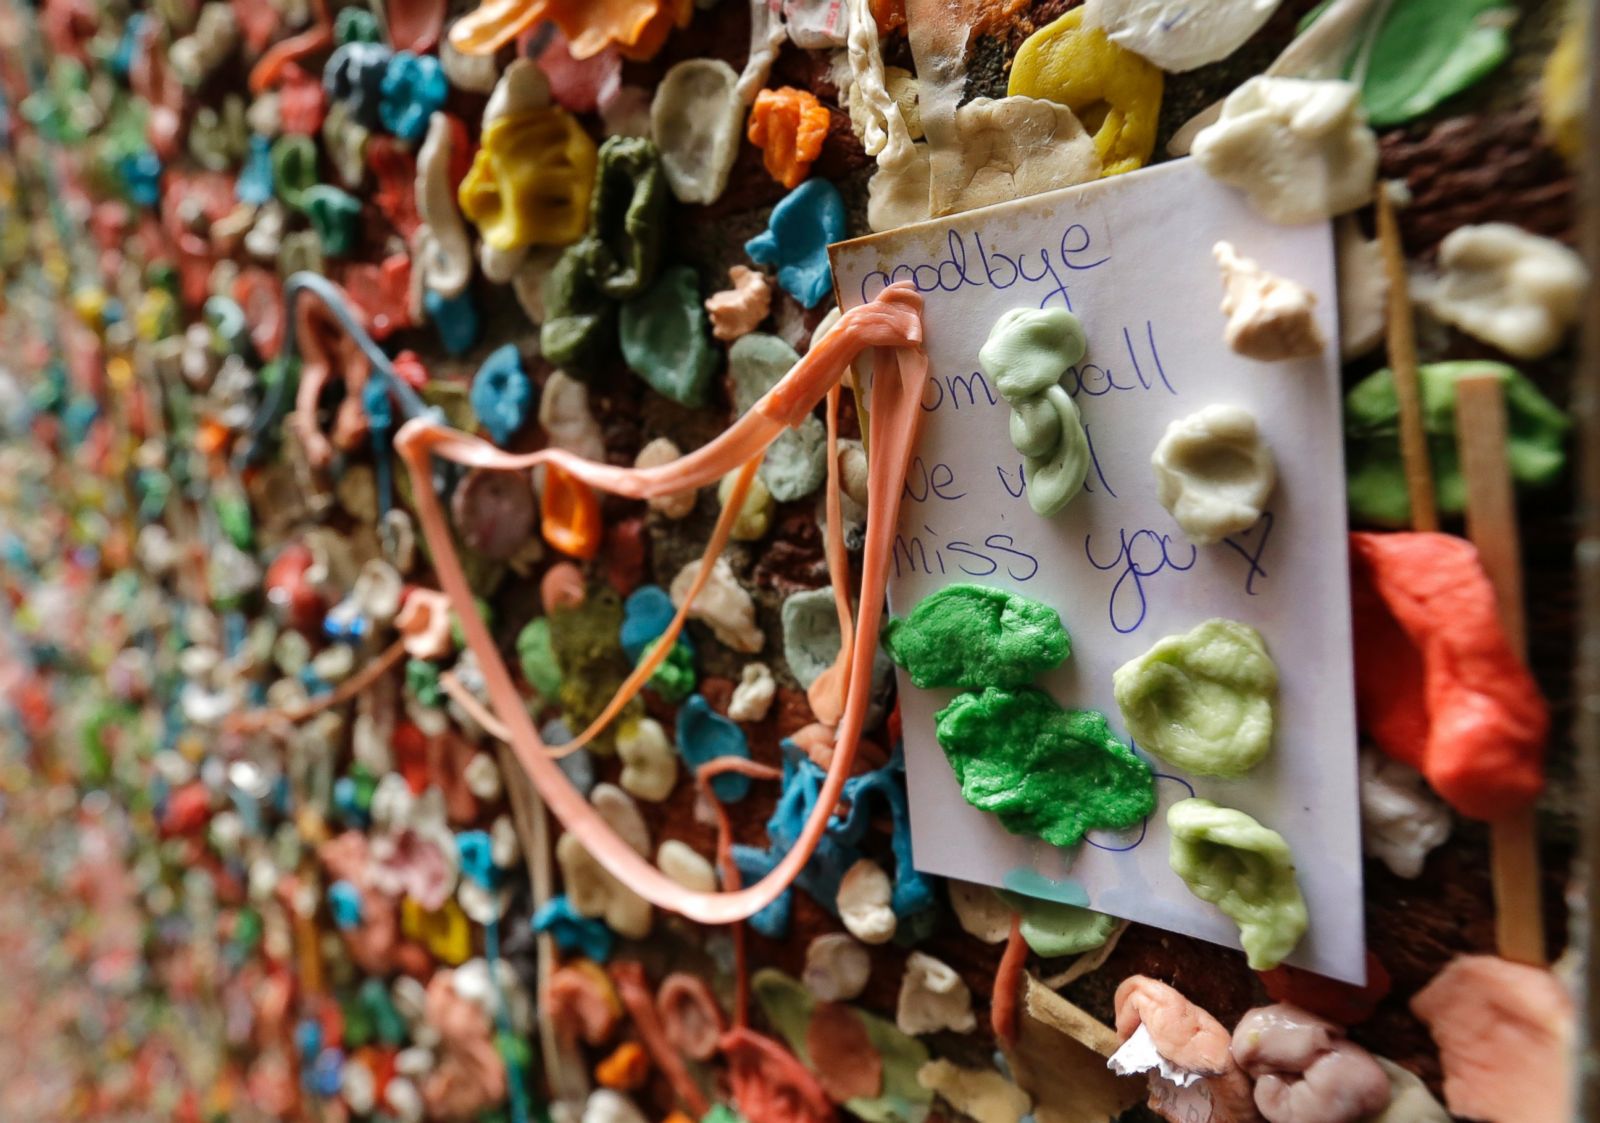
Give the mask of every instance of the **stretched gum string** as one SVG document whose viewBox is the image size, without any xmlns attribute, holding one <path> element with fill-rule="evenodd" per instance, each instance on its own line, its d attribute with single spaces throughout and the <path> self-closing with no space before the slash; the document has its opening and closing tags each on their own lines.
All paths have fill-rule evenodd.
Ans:
<svg viewBox="0 0 1600 1123">
<path fill-rule="evenodd" d="M 851 310 L 769 393 L 714 441 L 665 466 L 625 470 L 553 449 L 517 456 L 421 417 L 405 423 L 394 443 L 412 478 L 419 524 L 428 543 L 443 590 L 453 605 L 512 749 L 551 811 L 612 875 L 648 902 L 703 924 L 727 924 L 750 917 L 786 890 L 815 851 L 850 772 L 865 716 L 891 538 L 898 516 L 900 491 L 914 444 L 928 362 L 921 348 L 921 298 L 904 282 L 885 289 L 873 302 Z M 862 583 L 861 617 L 851 647 L 851 665 L 837 748 L 813 811 L 794 846 L 767 875 L 751 886 L 720 892 L 693 891 L 671 880 L 618 837 L 550 759 L 492 638 L 478 614 L 439 500 L 430 485 L 430 454 L 472 467 L 518 470 L 553 462 L 589 485 L 639 500 L 708 485 L 728 470 L 757 458 L 783 428 L 797 424 L 841 377 L 855 356 L 870 346 L 895 348 L 876 360 L 870 417 L 869 506 Z M 828 534 L 842 533 L 835 519 Z"/>
<path fill-rule="evenodd" d="M 807 693 L 808 702 L 819 721 L 830 726 L 836 725 L 843 709 L 849 666 L 848 660 L 854 641 L 848 585 L 848 566 L 842 534 L 842 504 L 840 497 L 838 451 L 838 409 L 841 388 L 836 385 L 828 390 L 827 424 L 828 489 L 824 500 L 829 531 L 825 539 L 826 559 L 841 631 L 840 650 L 833 664 L 814 680 Z"/>
<path fill-rule="evenodd" d="M 736 890 L 741 887 L 741 878 L 732 854 L 732 823 L 721 800 L 716 795 L 711 782 L 718 776 L 730 773 L 771 781 L 782 780 L 782 770 L 741 757 L 718 757 L 706 762 L 696 771 L 695 778 L 701 793 L 713 810 L 717 821 L 716 860 L 725 888 Z M 746 950 L 745 927 L 742 921 L 732 926 L 735 962 L 735 992 L 733 1025 L 739 1028 L 746 1026 L 748 1018 L 749 984 Z"/>
<path fill-rule="evenodd" d="M 223 728 L 231 732 L 251 732 L 276 724 L 298 724 L 354 698 L 395 666 L 405 655 L 403 639 L 392 644 L 357 673 L 344 681 L 335 690 L 315 698 L 303 705 L 289 710 L 262 709 L 231 715 L 223 720 Z"/>
<path fill-rule="evenodd" d="M 333 46 L 332 23 L 328 14 L 326 0 L 314 0 L 315 13 L 312 24 L 306 30 L 275 43 L 266 50 L 252 68 L 248 77 L 248 85 L 252 94 L 261 94 L 274 87 L 286 66 L 302 57 Z"/>
</svg>

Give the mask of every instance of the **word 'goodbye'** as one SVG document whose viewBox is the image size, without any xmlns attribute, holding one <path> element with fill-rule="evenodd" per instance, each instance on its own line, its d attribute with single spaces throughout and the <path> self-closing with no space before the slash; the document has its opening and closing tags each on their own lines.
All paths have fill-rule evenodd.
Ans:
<svg viewBox="0 0 1600 1123">
<path fill-rule="evenodd" d="M 1033 283 L 1048 281 L 1052 286 L 1037 302 L 1042 309 L 1058 296 L 1066 310 L 1074 310 L 1066 282 L 1071 273 L 1091 270 L 1110 261 L 1111 257 L 1096 250 L 1088 227 L 1077 223 L 1065 227 L 1053 252 L 1049 245 L 1020 250 L 1013 256 L 986 245 L 982 233 L 972 231 L 970 251 L 967 235 L 952 228 L 946 231 L 946 252 L 942 261 L 923 263 L 898 263 L 887 270 L 877 269 L 863 275 L 860 288 L 863 303 L 871 300 L 880 292 L 895 282 L 910 281 L 919 293 L 956 292 L 969 287 L 984 287 L 1005 291 L 1020 282 Z"/>
</svg>

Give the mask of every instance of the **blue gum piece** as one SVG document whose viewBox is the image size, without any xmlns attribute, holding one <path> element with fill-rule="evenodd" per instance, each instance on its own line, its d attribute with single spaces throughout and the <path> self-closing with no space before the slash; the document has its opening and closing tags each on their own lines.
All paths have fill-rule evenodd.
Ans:
<svg viewBox="0 0 1600 1123">
<path fill-rule="evenodd" d="M 843 239 L 846 229 L 844 201 L 835 187 L 825 179 L 813 177 L 786 195 L 776 206 L 769 217 L 767 230 L 746 243 L 745 251 L 758 264 L 776 266 L 779 284 L 806 308 L 815 307 L 831 289 L 831 269 L 827 253 L 828 244 Z"/>
<path fill-rule="evenodd" d="M 697 771 L 701 765 L 715 758 L 729 756 L 750 759 L 748 743 L 743 730 L 735 723 L 716 713 L 702 695 L 694 694 L 689 697 L 679 710 L 676 726 L 677 749 L 692 771 Z M 711 787 L 717 797 L 726 802 L 739 802 L 749 793 L 751 777 L 735 773 L 725 773 L 712 780 Z"/>
<path fill-rule="evenodd" d="M 565 894 L 553 897 L 535 913 L 531 920 L 531 926 L 536 933 L 549 933 L 563 952 L 580 954 L 597 963 L 604 963 L 609 959 L 615 940 L 613 933 L 601 921 L 583 917 L 577 914 Z"/>
</svg>

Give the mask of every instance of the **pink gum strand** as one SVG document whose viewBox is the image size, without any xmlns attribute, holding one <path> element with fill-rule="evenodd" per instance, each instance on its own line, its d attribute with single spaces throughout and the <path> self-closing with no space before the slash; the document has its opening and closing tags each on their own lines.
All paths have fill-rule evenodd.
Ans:
<svg viewBox="0 0 1600 1123">
<path fill-rule="evenodd" d="M 853 764 L 869 699 L 872 666 L 902 485 L 914 445 L 928 363 L 922 348 L 921 298 L 907 284 L 887 288 L 874 302 L 851 310 L 770 392 L 715 440 L 665 466 L 631 470 L 591 461 L 555 448 L 517 456 L 423 418 L 408 421 L 394 442 L 413 480 L 419 522 L 434 558 L 441 585 L 457 613 L 469 647 L 477 657 L 494 709 L 509 735 L 510 746 L 552 813 L 614 876 L 650 903 L 706 925 L 743 921 L 777 898 L 798 876 L 819 842 Z M 869 501 L 859 620 L 855 628 L 836 750 L 814 810 L 795 845 L 769 874 L 750 886 L 725 892 L 692 891 L 671 880 L 619 838 L 561 772 L 538 733 L 487 627 L 479 616 L 430 475 L 431 455 L 480 469 L 523 470 L 552 462 L 591 486 L 630 498 L 644 499 L 708 485 L 758 458 L 783 429 L 798 424 L 842 377 L 856 356 L 875 347 L 869 439 Z M 828 528 L 829 537 L 843 533 L 836 518 Z"/>
</svg>

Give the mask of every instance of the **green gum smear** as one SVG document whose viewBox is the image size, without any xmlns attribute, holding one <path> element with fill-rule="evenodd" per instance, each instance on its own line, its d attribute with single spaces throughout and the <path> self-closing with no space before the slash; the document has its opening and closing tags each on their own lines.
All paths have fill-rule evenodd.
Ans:
<svg viewBox="0 0 1600 1123">
<path fill-rule="evenodd" d="M 1000 891 L 999 895 L 1013 909 L 1021 914 L 1020 932 L 1028 946 L 1036 955 L 1048 958 L 1081 954 L 1101 947 L 1118 924 L 1114 917 L 1085 908 L 1057 901 L 1030 898 L 1016 893 Z"/>
<path fill-rule="evenodd" d="M 996 321 L 979 353 L 979 368 L 991 379 L 1011 407 L 1009 435 L 1014 448 L 1023 455 L 1028 502 L 1034 513 L 1047 517 L 1056 513 L 1080 491 L 1090 462 L 1087 436 L 1077 406 L 1058 381 L 1086 352 L 1086 339 L 1079 319 L 1064 309 L 1022 308 L 1006 312 Z"/>
<path fill-rule="evenodd" d="M 576 732 L 586 728 L 604 709 L 631 672 L 618 638 L 623 617 L 622 601 L 611 588 L 592 586 L 582 604 L 557 611 L 549 616 L 551 645 L 561 672 L 561 685 L 557 696 L 568 725 Z M 612 724 L 589 745 L 592 751 L 606 755 L 614 751 L 614 730 L 631 719 L 643 715 L 643 702 L 635 696 Z"/>
<path fill-rule="evenodd" d="M 1470 375 L 1495 374 L 1504 381 L 1508 427 L 1507 454 L 1514 480 L 1520 489 L 1546 486 L 1560 477 L 1566 467 L 1565 439 L 1571 420 L 1518 371 L 1505 364 L 1476 361 L 1427 363 L 1418 370 L 1424 424 L 1438 506 L 1442 514 L 1457 515 L 1465 510 L 1466 490 L 1457 448 L 1454 413 L 1457 380 Z M 1409 524 L 1410 512 L 1399 445 L 1399 411 L 1392 371 L 1382 368 L 1350 389 L 1344 401 L 1347 489 L 1351 516 L 1363 522 L 1396 527 Z"/>
<path fill-rule="evenodd" d="M 916 1082 L 916 1072 L 931 1059 L 925 1045 L 900 1031 L 893 1023 L 851 1006 L 851 1011 L 862 1021 L 869 1039 L 883 1061 L 883 1089 L 877 1097 L 858 1097 L 845 1101 L 843 1106 L 866 1123 L 921 1123 L 927 1117 L 933 1094 Z M 770 967 L 753 973 L 751 980 L 752 991 L 767 1020 L 801 1062 L 811 1067 L 805 1039 L 815 1000 L 798 980 Z"/>
</svg>

